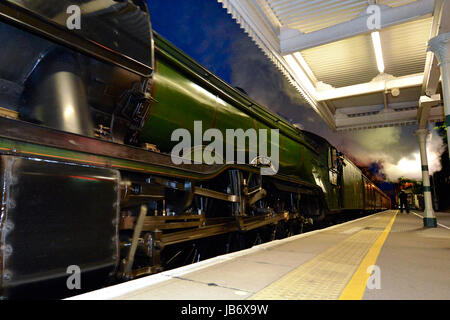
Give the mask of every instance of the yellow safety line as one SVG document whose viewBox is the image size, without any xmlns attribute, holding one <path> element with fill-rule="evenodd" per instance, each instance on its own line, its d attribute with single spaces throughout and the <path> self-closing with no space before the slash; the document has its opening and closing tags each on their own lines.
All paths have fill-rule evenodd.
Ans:
<svg viewBox="0 0 450 320">
<path fill-rule="evenodd" d="M 351 279 L 343 291 L 339 299 L 340 300 L 362 300 L 367 284 L 370 275 L 367 271 L 369 267 L 375 265 L 382 248 L 390 232 L 396 218 L 398 210 L 388 225 L 370 249 Z"/>
<path fill-rule="evenodd" d="M 276 299 L 285 300 L 314 300 L 318 299 L 323 300 L 337 300 L 339 298 L 366 255 L 385 229 L 390 224 L 394 211 L 379 216 L 375 219 L 369 219 L 358 225 L 362 230 L 339 242 L 280 278 L 259 291 L 248 299 L 255 300 L 272 300 Z M 338 233 L 343 233 L 347 228 L 339 227 Z"/>
</svg>

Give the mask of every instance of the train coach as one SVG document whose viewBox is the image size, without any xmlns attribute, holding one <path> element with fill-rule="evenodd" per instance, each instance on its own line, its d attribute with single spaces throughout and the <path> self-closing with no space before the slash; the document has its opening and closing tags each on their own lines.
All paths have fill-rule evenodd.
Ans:
<svg viewBox="0 0 450 320">
<path fill-rule="evenodd" d="M 0 219 L 0 289 L 2 298 L 58 296 L 72 295 L 113 283 L 159 272 L 165 269 L 301 232 L 306 223 L 322 221 L 332 215 L 380 211 L 390 208 L 390 200 L 350 161 L 321 137 L 298 129 L 218 78 L 153 31 L 145 1 L 86 0 L 82 1 L 54 0 L 9 0 L 0 2 L 0 40 L 2 47 L 0 58 L 0 176 L 2 205 Z M 277 168 L 272 175 L 261 175 L 262 170 L 273 166 L 271 162 L 251 157 L 250 146 L 235 152 L 244 152 L 248 163 L 174 163 L 171 152 L 178 142 L 171 139 L 173 131 L 182 128 L 193 134 L 198 120 L 205 129 L 215 129 L 225 134 L 227 130 L 278 130 L 278 139 L 267 136 L 258 146 L 268 149 L 274 145 L 279 152 Z M 81 275 L 81 291 L 68 285 L 68 278 L 73 272 Z M 81 29 L 67 22 L 79 8 Z M 227 141 L 218 141 L 226 148 Z"/>
</svg>

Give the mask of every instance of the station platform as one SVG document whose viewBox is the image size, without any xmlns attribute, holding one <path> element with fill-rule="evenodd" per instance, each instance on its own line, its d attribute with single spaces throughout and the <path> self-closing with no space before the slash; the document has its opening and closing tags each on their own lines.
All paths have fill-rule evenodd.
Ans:
<svg viewBox="0 0 450 320">
<path fill-rule="evenodd" d="M 437 213 L 439 228 L 425 229 L 419 212 L 412 212 L 408 215 L 397 211 L 386 211 L 339 225 L 260 245 L 250 249 L 218 257 L 187 266 L 71 298 L 75 300 L 242 300 L 359 300 L 432 299 L 445 300 L 450 299 L 450 213 Z"/>
</svg>

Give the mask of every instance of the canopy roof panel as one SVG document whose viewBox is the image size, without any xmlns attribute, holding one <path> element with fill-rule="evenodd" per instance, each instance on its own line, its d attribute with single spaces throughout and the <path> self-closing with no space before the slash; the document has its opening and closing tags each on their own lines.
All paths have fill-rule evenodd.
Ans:
<svg viewBox="0 0 450 320">
<path fill-rule="evenodd" d="M 367 0 L 344 0 L 312 1 L 298 0 L 294 1 L 290 0 L 267 0 L 268 3 L 282 25 L 289 28 L 297 29 L 304 33 L 308 33 L 319 30 L 344 22 L 348 21 L 354 18 L 367 7 Z"/>
<path fill-rule="evenodd" d="M 343 87 L 361 83 L 368 82 L 378 75 L 377 65 L 374 62 L 376 58 L 373 49 L 370 35 L 359 35 L 354 37 L 334 42 L 302 51 L 301 53 L 313 72 L 317 79 L 334 87 Z"/>
<path fill-rule="evenodd" d="M 427 113 L 421 112 L 419 101 L 424 94 L 437 99 L 434 108 L 441 108 L 439 77 L 439 69 L 433 54 L 427 52 L 428 40 L 442 33 L 449 32 L 450 1 L 446 0 L 218 0 L 283 73 L 300 94 L 326 122 L 333 129 L 344 130 L 362 127 L 355 121 L 341 121 L 343 117 L 368 114 L 366 118 L 357 116 L 364 124 L 364 128 L 370 127 L 371 116 L 375 113 L 395 111 L 399 126 L 408 123 L 426 123 L 426 119 L 411 119 L 411 108 L 415 108 L 416 115 L 426 117 Z M 369 21 L 379 21 L 378 29 L 372 28 Z M 437 109 L 433 113 L 433 121 L 440 118 Z M 402 109 L 408 111 L 402 120 Z M 395 125 L 396 121 L 389 121 L 389 125 Z"/>
</svg>

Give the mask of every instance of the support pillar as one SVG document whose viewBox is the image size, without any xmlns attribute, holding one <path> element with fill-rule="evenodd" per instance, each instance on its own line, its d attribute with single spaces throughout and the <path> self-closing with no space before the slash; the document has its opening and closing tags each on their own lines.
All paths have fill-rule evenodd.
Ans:
<svg viewBox="0 0 450 320">
<path fill-rule="evenodd" d="M 437 36 L 433 38 L 429 41 L 429 50 L 433 52 L 436 56 L 440 62 L 440 66 L 442 78 L 443 95 L 444 103 L 444 108 L 446 119 L 448 143 L 449 148 L 450 146 L 450 82 L 450 33 L 445 33 Z"/>
<path fill-rule="evenodd" d="M 420 151 L 422 167 L 423 184 L 424 196 L 425 207 L 424 216 L 424 226 L 428 227 L 437 228 L 437 220 L 434 213 L 432 200 L 430 180 L 428 162 L 426 144 L 426 139 L 429 133 L 429 131 L 425 129 L 421 129 L 415 132 L 418 138 L 420 147 Z"/>
</svg>

